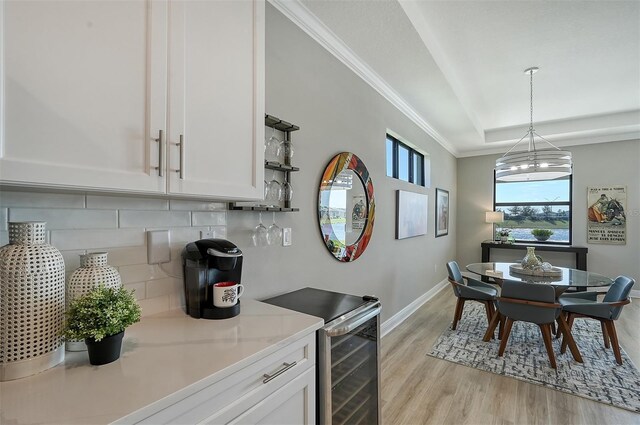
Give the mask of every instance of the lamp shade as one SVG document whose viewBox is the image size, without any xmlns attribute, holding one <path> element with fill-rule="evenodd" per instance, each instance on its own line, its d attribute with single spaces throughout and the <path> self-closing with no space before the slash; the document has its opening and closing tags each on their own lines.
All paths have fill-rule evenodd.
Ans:
<svg viewBox="0 0 640 425">
<path fill-rule="evenodd" d="M 485 213 L 486 217 L 486 223 L 500 223 L 504 221 L 504 213 L 501 211 L 489 211 Z"/>
</svg>

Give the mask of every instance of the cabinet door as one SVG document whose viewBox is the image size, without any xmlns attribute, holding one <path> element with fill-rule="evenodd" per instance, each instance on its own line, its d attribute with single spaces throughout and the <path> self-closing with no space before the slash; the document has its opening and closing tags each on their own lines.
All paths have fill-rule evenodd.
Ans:
<svg viewBox="0 0 640 425">
<path fill-rule="evenodd" d="M 294 425 L 311 424 L 315 424 L 315 369 L 311 368 L 301 375 L 265 399 L 253 406 L 244 413 L 230 422 L 230 424 L 263 424 L 267 425 L 278 424 L 282 425 L 289 424 Z"/>
<path fill-rule="evenodd" d="M 169 193 L 202 195 L 230 199 L 263 199 L 264 165 L 264 0 L 247 1 L 212 1 L 170 2 L 170 57 L 168 145 L 169 167 Z M 183 141 L 182 147 L 178 146 L 181 136 Z"/>
<path fill-rule="evenodd" d="M 166 97 L 166 3 L 134 0 L 122 1 L 8 1 L 0 2 L 0 14 L 4 28 L 0 35 L 4 56 L 3 68 L 0 72 L 0 96 L 5 106 L 0 111 L 0 143 L 0 180 L 6 183 L 148 192 L 165 192 L 166 182 L 153 167 L 158 165 L 158 144 L 152 140 L 165 125 Z"/>
</svg>

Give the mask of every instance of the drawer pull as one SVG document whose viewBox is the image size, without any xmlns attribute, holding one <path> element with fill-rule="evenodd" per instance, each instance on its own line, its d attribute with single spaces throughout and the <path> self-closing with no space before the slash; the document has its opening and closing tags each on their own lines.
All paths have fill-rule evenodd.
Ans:
<svg viewBox="0 0 640 425">
<path fill-rule="evenodd" d="M 278 376 L 282 374 L 293 367 L 297 364 L 295 360 L 291 363 L 283 363 L 283 365 L 279 370 L 272 374 L 265 374 L 263 375 L 264 379 L 263 378 L 263 383 L 267 383 Z"/>
</svg>

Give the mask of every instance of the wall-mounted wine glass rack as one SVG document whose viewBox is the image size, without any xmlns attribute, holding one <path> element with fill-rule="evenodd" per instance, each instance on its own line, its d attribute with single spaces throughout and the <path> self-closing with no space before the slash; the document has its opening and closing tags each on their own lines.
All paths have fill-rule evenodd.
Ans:
<svg viewBox="0 0 640 425">
<path fill-rule="evenodd" d="M 295 212 L 300 209 L 291 206 L 291 201 L 285 200 L 282 206 L 252 205 L 247 205 L 234 202 L 229 203 L 229 210 L 251 211 Z M 299 127 L 276 117 L 266 114 L 265 117 L 265 126 L 284 132 L 284 143 L 291 142 L 291 132 L 299 130 Z M 284 176 L 284 182 L 291 183 L 291 172 L 299 171 L 299 168 L 291 165 L 291 158 L 285 155 L 283 163 L 265 160 L 264 168 L 282 172 Z"/>
</svg>

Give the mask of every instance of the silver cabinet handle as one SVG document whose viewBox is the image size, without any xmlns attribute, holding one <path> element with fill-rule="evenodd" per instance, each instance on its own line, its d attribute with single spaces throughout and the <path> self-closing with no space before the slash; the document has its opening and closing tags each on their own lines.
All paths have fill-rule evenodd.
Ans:
<svg viewBox="0 0 640 425">
<path fill-rule="evenodd" d="M 179 143 L 175 143 L 175 145 L 179 146 L 179 169 L 175 171 L 179 174 L 180 179 L 185 179 L 185 165 L 184 144 L 184 136 L 180 133 L 179 139 Z"/>
<path fill-rule="evenodd" d="M 158 170 L 158 175 L 163 178 L 164 174 L 164 169 L 163 167 L 165 163 L 165 146 L 164 131 L 159 129 L 158 138 L 151 139 L 159 144 L 158 147 L 158 155 L 159 153 L 158 162 L 158 166 L 153 168 Z"/>
<path fill-rule="evenodd" d="M 296 365 L 297 363 L 298 362 L 294 361 L 290 363 L 283 363 L 283 366 L 273 374 L 264 374 L 263 377 L 263 383 L 267 383 L 278 376 L 282 374 Z"/>
</svg>

